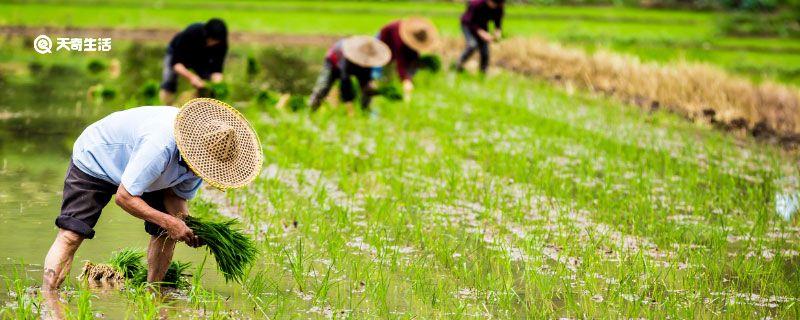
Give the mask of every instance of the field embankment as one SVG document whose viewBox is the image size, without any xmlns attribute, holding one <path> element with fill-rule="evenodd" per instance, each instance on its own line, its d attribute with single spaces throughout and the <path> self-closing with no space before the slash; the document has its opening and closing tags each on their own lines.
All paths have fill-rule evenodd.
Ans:
<svg viewBox="0 0 800 320">
<path fill-rule="evenodd" d="M 728 73 L 716 67 L 705 64 L 683 62 L 667 65 L 651 62 L 643 62 L 635 56 L 617 54 L 602 50 L 592 53 L 536 39 L 524 38 L 513 38 L 497 44 L 494 49 L 494 62 L 497 66 L 513 71 L 561 83 L 569 87 L 575 86 L 606 94 L 640 106 L 653 109 L 664 108 L 682 115 L 694 121 L 714 124 L 725 129 L 745 131 L 756 137 L 775 140 L 785 146 L 796 147 L 800 141 L 800 93 L 796 88 L 771 82 L 757 83 Z M 453 49 L 460 46 L 455 41 L 450 40 L 443 44 L 441 54 L 453 56 Z"/>
</svg>

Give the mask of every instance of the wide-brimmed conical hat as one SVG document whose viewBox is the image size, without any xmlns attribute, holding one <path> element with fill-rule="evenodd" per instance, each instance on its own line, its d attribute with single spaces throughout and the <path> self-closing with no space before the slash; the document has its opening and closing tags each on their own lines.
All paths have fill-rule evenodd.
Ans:
<svg viewBox="0 0 800 320">
<path fill-rule="evenodd" d="M 420 53 L 426 53 L 431 51 L 437 43 L 439 39 L 438 31 L 434 24 L 428 19 L 420 17 L 409 17 L 400 21 L 399 30 L 400 37 L 404 44 L 405 44 L 412 49 Z"/>
<path fill-rule="evenodd" d="M 176 117 L 174 130 L 175 140 L 181 155 L 192 171 L 207 183 L 219 189 L 237 188 L 248 184 L 258 175 L 261 169 L 263 160 L 260 142 L 255 132 L 245 118 L 236 110 L 228 104 L 214 99 L 204 98 L 190 100 L 183 106 Z"/>
<path fill-rule="evenodd" d="M 391 51 L 387 45 L 381 41 L 373 37 L 367 36 L 352 36 L 345 39 L 342 44 L 342 50 L 346 59 L 355 64 L 364 67 L 378 67 L 386 65 L 391 60 Z"/>
</svg>

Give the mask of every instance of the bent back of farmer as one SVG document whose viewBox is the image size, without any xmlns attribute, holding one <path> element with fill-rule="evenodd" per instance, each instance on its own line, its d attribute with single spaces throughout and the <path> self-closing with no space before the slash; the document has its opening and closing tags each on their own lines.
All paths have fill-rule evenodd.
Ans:
<svg viewBox="0 0 800 320">
<path fill-rule="evenodd" d="M 438 33 L 435 26 L 427 19 L 416 17 L 412 17 L 394 21 L 384 26 L 378 33 L 378 39 L 385 43 L 390 49 L 392 56 L 390 62 L 395 62 L 397 73 L 402 83 L 404 91 L 404 98 L 408 100 L 413 90 L 413 84 L 412 79 L 418 67 L 418 62 L 421 54 L 426 53 L 431 50 L 438 40 Z M 375 74 L 373 77 L 377 79 L 382 76 L 382 68 L 375 68 Z"/>
<path fill-rule="evenodd" d="M 75 141 L 72 156 L 65 179 L 61 211 L 55 222 L 59 232 L 45 259 L 42 291 L 47 295 L 57 297 L 57 289 L 68 274 L 75 252 L 84 240 L 94 238 L 96 225 L 105 206 L 115 197 L 115 203 L 130 214 L 144 221 L 144 229 L 150 236 L 147 259 L 148 265 L 147 281 L 156 283 L 162 279 L 170 263 L 176 242 L 181 241 L 194 248 L 203 243 L 182 220 L 189 212 L 187 201 L 195 196 L 203 181 L 222 188 L 243 186 L 256 176 L 261 166 L 262 157 L 258 140 L 247 122 L 233 109 L 221 102 L 210 99 L 194 99 L 180 109 L 166 106 L 150 106 L 134 108 L 113 113 L 87 127 Z"/>
<path fill-rule="evenodd" d="M 466 47 L 460 57 L 457 67 L 459 71 L 463 70 L 463 66 L 466 62 L 474 53 L 477 50 L 480 56 L 480 72 L 485 73 L 488 67 L 489 61 L 489 43 L 499 39 L 502 34 L 502 21 L 504 13 L 504 0 L 470 0 L 467 4 L 467 9 L 461 17 L 461 26 L 465 39 Z M 494 22 L 494 34 L 489 32 L 489 21 Z"/>
<path fill-rule="evenodd" d="M 391 52 L 386 45 L 374 38 L 366 36 L 353 36 L 336 42 L 327 52 L 322 70 L 316 81 L 309 100 L 309 104 L 314 112 L 319 108 L 335 83 L 339 81 L 340 100 L 345 103 L 349 115 L 354 115 L 352 104 L 356 97 L 356 92 L 351 79 L 354 75 L 359 83 L 361 95 L 360 103 L 362 110 L 369 108 L 374 89 L 374 85 L 372 81 L 372 68 L 385 65 L 390 60 Z"/>
<path fill-rule="evenodd" d="M 162 103 L 169 105 L 173 103 L 179 77 L 185 78 L 194 88 L 201 89 L 206 86 L 206 81 L 219 82 L 223 79 L 223 66 L 228 47 L 228 32 L 224 21 L 214 18 L 205 23 L 195 23 L 190 25 L 185 29 L 174 36 L 168 45 L 166 54 L 163 61 L 163 71 L 160 96 Z"/>
</svg>

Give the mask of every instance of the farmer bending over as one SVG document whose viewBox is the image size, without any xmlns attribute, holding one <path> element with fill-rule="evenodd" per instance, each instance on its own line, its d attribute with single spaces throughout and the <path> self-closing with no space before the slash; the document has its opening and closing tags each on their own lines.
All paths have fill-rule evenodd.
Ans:
<svg viewBox="0 0 800 320">
<path fill-rule="evenodd" d="M 309 104 L 314 112 L 318 109 L 335 82 L 339 80 L 340 99 L 345 105 L 350 116 L 354 114 L 352 102 L 355 98 L 356 93 L 351 80 L 351 76 L 355 76 L 359 83 L 361 91 L 361 106 L 362 110 L 368 109 L 375 86 L 372 80 L 372 68 L 383 66 L 391 59 L 390 49 L 382 42 L 372 37 L 366 36 L 353 36 L 336 42 L 329 50 L 325 58 L 325 63 L 313 89 L 310 99 Z"/>
<path fill-rule="evenodd" d="M 478 49 L 480 57 L 480 69 L 481 73 L 485 73 L 487 69 L 489 61 L 489 43 L 496 40 L 499 40 L 502 34 L 502 28 L 501 24 L 504 13 L 504 0 L 469 0 L 466 11 L 461 17 L 461 25 L 462 31 L 465 37 L 466 47 L 461 56 L 457 65 L 457 71 L 463 71 L 463 65 Z M 494 22 L 494 36 L 488 30 L 488 23 L 490 20 Z"/>
<path fill-rule="evenodd" d="M 391 50 L 392 56 L 392 60 L 396 65 L 398 75 L 402 82 L 404 93 L 404 100 L 409 101 L 414 87 L 412 82 L 412 78 L 418 66 L 417 66 L 421 53 L 426 53 L 432 50 L 438 39 L 438 33 L 436 27 L 427 19 L 416 17 L 411 17 L 404 19 L 395 21 L 388 24 L 381 29 L 378 35 L 379 39 L 388 45 Z M 376 79 L 380 78 L 382 74 L 382 67 L 375 68 L 373 77 Z"/>
<path fill-rule="evenodd" d="M 191 85 L 197 89 L 205 88 L 205 81 L 209 79 L 213 82 L 222 82 L 223 63 L 228 49 L 227 29 L 225 24 L 222 20 L 214 18 L 204 24 L 200 23 L 191 24 L 186 29 L 175 35 L 168 45 L 167 52 L 163 61 L 163 71 L 160 95 L 162 103 L 169 105 L 173 103 L 179 75 L 188 80 Z"/>
<path fill-rule="evenodd" d="M 74 255 L 84 239 L 92 239 L 96 233 L 94 229 L 103 209 L 114 195 L 117 205 L 132 215 L 143 220 L 146 232 L 151 235 L 147 256 L 148 267 L 147 282 L 161 281 L 171 261 L 176 241 L 182 241 L 194 248 L 203 243 L 182 220 L 188 213 L 187 200 L 194 197 L 203 180 L 220 189 L 241 187 L 249 183 L 260 171 L 262 160 L 259 141 L 245 119 L 228 105 L 214 99 L 194 99 L 181 108 L 158 106 L 139 107 L 113 113 L 86 128 L 75 142 L 71 161 L 65 179 L 61 212 L 55 222 L 59 231 L 45 259 L 42 291 L 53 296 L 69 272 Z"/>
</svg>

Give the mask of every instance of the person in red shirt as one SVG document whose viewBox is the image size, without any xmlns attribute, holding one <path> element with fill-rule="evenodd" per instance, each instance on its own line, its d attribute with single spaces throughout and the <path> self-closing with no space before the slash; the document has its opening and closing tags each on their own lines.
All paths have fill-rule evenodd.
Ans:
<svg viewBox="0 0 800 320">
<path fill-rule="evenodd" d="M 325 58 L 325 63 L 312 92 L 309 103 L 313 112 L 318 109 L 336 81 L 340 81 L 340 99 L 345 103 L 349 116 L 354 114 L 352 103 L 356 96 L 351 77 L 355 76 L 359 83 L 362 95 L 360 103 L 362 110 L 368 109 L 375 86 L 372 80 L 372 68 L 381 67 L 388 63 L 391 57 L 391 51 L 384 43 L 370 36 L 354 36 L 337 41 L 328 51 Z"/>
<path fill-rule="evenodd" d="M 416 70 L 419 59 L 421 54 L 431 51 L 435 45 L 438 39 L 438 33 L 436 27 L 428 19 L 417 17 L 411 17 L 394 21 L 384 26 L 379 32 L 377 37 L 391 49 L 392 56 L 391 60 L 396 64 L 397 73 L 403 85 L 404 95 L 404 99 L 408 101 L 413 90 L 412 78 Z M 373 78 L 377 79 L 382 76 L 382 68 L 376 68 L 373 74 Z"/>
<path fill-rule="evenodd" d="M 464 63 L 473 55 L 476 50 L 479 51 L 480 59 L 480 71 L 485 74 L 489 61 L 489 43 L 499 39 L 502 33 L 502 20 L 504 13 L 504 0 L 469 0 L 466 11 L 461 17 L 461 26 L 466 42 L 466 47 L 461 56 L 456 69 L 462 72 Z M 489 20 L 494 22 L 494 34 L 490 33 L 488 27 Z"/>
</svg>

